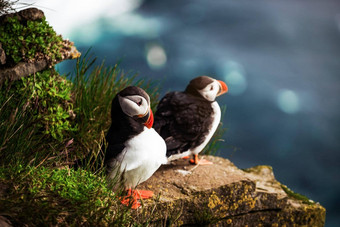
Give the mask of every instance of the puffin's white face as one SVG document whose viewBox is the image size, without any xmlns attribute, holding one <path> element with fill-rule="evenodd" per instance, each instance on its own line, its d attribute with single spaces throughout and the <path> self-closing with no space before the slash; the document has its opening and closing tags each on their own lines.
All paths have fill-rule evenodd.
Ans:
<svg viewBox="0 0 340 227">
<path fill-rule="evenodd" d="M 127 96 L 121 97 L 123 96 L 118 96 L 120 105 L 123 112 L 127 115 L 131 117 L 143 117 L 148 114 L 150 107 L 150 106 L 147 100 L 143 97 L 139 95 L 130 95 L 132 96 Z"/>
<path fill-rule="evenodd" d="M 218 96 L 222 94 L 222 91 L 223 89 L 221 84 L 222 83 L 216 80 L 213 80 L 213 82 L 209 84 L 204 88 L 198 91 L 201 95 L 202 96 L 207 100 L 213 102 L 216 98 Z"/>
</svg>

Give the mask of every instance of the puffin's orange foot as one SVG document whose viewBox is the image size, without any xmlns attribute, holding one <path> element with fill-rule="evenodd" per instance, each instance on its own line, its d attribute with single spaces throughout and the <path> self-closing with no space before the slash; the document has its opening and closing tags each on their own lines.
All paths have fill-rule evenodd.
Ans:
<svg viewBox="0 0 340 227">
<path fill-rule="evenodd" d="M 148 199 L 152 197 L 153 197 L 154 193 L 152 191 L 146 190 L 134 190 L 135 195 L 137 199 Z"/>
<path fill-rule="evenodd" d="M 132 209 L 136 209 L 140 207 L 141 205 L 141 203 L 137 201 L 134 201 L 131 207 Z"/>
<path fill-rule="evenodd" d="M 198 159 L 196 160 L 192 159 L 188 162 L 190 162 L 190 164 L 196 165 L 200 164 L 198 165 L 210 165 L 214 163 L 205 159 Z"/>
<path fill-rule="evenodd" d="M 152 197 L 154 193 L 152 191 L 144 190 L 134 190 L 128 189 L 127 192 L 127 196 L 125 196 L 121 199 L 121 203 L 128 206 L 129 206 L 130 204 L 132 209 L 136 209 L 141 206 L 141 203 L 137 200 L 140 199 L 147 199 Z"/>
<path fill-rule="evenodd" d="M 185 156 L 183 157 L 181 158 L 183 159 L 189 159 L 189 156 Z"/>
<path fill-rule="evenodd" d="M 142 205 L 140 204 L 142 203 L 138 202 L 136 197 L 126 196 L 122 199 L 121 198 L 121 203 L 127 206 L 131 205 L 132 210 L 133 209 L 136 209 L 140 207 Z M 132 198 L 132 202 L 131 200 Z"/>
</svg>

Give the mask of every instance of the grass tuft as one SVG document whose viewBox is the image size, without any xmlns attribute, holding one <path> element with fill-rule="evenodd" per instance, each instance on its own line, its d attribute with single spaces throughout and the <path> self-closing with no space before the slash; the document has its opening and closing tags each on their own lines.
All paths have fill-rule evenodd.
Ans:
<svg viewBox="0 0 340 227">
<path fill-rule="evenodd" d="M 150 96 L 153 109 L 155 108 L 159 94 L 158 89 L 158 84 L 149 80 L 137 78 L 137 74 L 127 74 L 120 70 L 117 64 L 112 67 L 105 67 L 104 63 L 94 66 L 96 59 L 87 53 L 82 58 L 77 61 L 75 74 L 71 75 L 70 78 L 73 83 L 72 96 L 74 108 L 77 116 L 75 120 L 79 130 L 71 133 L 71 137 L 75 139 L 70 149 L 76 148 L 77 152 L 76 156 L 84 161 L 82 165 L 92 169 L 97 169 L 103 167 L 103 159 L 104 155 L 101 150 L 101 145 L 103 142 L 105 135 L 111 124 L 111 102 L 115 95 L 121 90 L 128 86 L 132 85 L 142 87 Z"/>
</svg>

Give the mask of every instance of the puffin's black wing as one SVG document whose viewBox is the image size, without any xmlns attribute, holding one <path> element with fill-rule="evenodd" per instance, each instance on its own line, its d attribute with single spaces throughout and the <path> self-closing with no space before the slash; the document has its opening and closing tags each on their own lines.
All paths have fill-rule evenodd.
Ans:
<svg viewBox="0 0 340 227">
<path fill-rule="evenodd" d="M 115 138 L 119 138 L 119 135 L 115 135 L 117 134 L 109 130 L 108 135 L 107 133 L 106 140 L 107 144 L 103 146 L 102 150 L 105 150 L 105 163 L 106 163 L 117 157 L 124 149 L 125 148 L 124 141 L 119 141 Z"/>
<path fill-rule="evenodd" d="M 205 139 L 206 134 L 208 133 L 211 126 L 212 120 L 211 116 L 213 111 L 210 103 L 201 98 L 190 95 L 183 92 L 172 92 L 165 95 L 158 105 L 155 115 L 155 119 L 154 128 L 161 136 L 165 141 L 167 145 L 167 156 L 184 152 L 191 148 L 195 147 L 201 144 Z"/>
</svg>

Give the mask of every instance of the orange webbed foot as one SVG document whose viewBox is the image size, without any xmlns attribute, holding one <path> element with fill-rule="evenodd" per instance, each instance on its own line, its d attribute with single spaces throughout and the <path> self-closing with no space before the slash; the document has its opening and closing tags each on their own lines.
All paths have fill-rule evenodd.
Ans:
<svg viewBox="0 0 340 227">
<path fill-rule="evenodd" d="M 127 196 L 125 196 L 121 199 L 121 203 L 128 206 L 129 206 L 130 204 L 132 209 L 136 209 L 140 207 L 141 205 L 141 203 L 137 200 L 140 199 L 148 199 L 152 197 L 154 193 L 152 191 L 144 190 L 136 190 L 128 189 L 127 192 Z"/>
<path fill-rule="evenodd" d="M 154 193 L 152 191 L 146 190 L 136 190 L 133 192 L 137 194 L 136 195 L 137 199 L 148 199 L 152 197 L 153 197 Z"/>
<path fill-rule="evenodd" d="M 214 163 L 205 159 L 198 159 L 198 155 L 194 155 L 194 159 L 192 159 L 188 162 L 190 162 L 190 164 L 196 165 L 200 164 L 198 165 L 210 165 Z"/>
<path fill-rule="evenodd" d="M 127 196 L 126 196 L 121 199 L 121 203 L 127 206 L 131 205 L 131 206 L 132 209 L 136 209 L 140 207 L 141 205 L 140 201 L 139 203 L 136 197 L 135 196 L 131 196 L 129 195 Z"/>
</svg>

